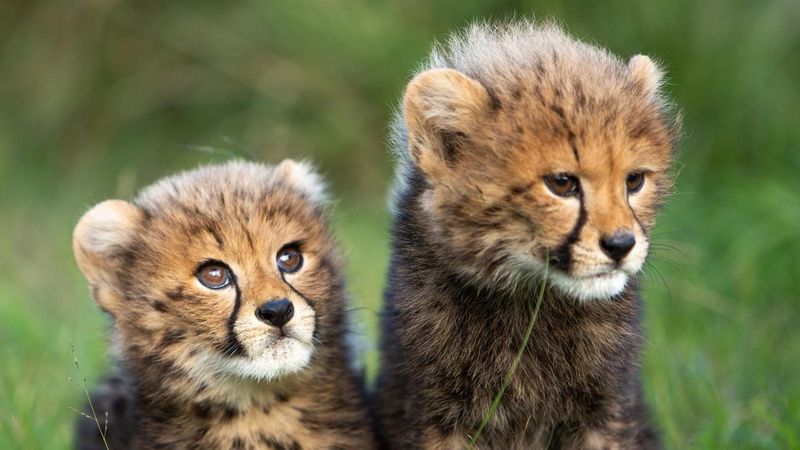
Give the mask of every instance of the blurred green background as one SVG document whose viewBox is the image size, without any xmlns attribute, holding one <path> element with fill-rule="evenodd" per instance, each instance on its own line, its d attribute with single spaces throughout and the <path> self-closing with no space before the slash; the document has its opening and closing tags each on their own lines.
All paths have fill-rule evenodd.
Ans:
<svg viewBox="0 0 800 450">
<path fill-rule="evenodd" d="M 669 448 L 798 448 L 800 444 L 800 68 L 800 2 L 730 0 L 639 2 L 404 0 L 389 4 L 370 0 L 296 2 L 64 0 L 0 2 L 0 339 L 0 448 L 55 449 L 68 447 L 76 414 L 67 408 L 81 405 L 83 376 L 91 386 L 108 367 L 105 337 L 106 320 L 96 308 L 70 254 L 70 234 L 77 219 L 90 205 L 107 198 L 130 198 L 140 188 L 171 172 L 226 158 L 225 152 L 245 152 L 262 161 L 309 157 L 318 163 L 339 200 L 334 222 L 348 255 L 350 284 L 371 348 L 366 355 L 371 373 L 375 371 L 375 324 L 388 254 L 388 218 L 384 202 L 391 175 L 391 159 L 384 144 L 390 114 L 409 76 L 425 57 L 433 41 L 475 19 L 534 15 L 559 19 L 576 36 L 603 45 L 626 58 L 641 51 L 662 60 L 669 73 L 668 89 L 686 116 L 678 187 L 655 233 L 656 245 L 645 278 L 647 348 L 644 363 L 645 389 Z M 80 363 L 80 375 L 74 367 L 71 342 Z"/>
</svg>

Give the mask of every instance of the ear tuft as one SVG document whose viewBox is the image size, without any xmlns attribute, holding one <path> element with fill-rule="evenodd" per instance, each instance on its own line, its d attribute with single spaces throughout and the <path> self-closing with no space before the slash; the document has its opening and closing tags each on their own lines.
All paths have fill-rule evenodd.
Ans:
<svg viewBox="0 0 800 450">
<path fill-rule="evenodd" d="M 311 163 L 304 161 L 297 162 L 291 159 L 285 159 L 275 167 L 276 174 L 280 179 L 301 192 L 310 198 L 312 202 L 319 204 L 327 202 L 326 187 L 325 183 L 322 178 L 316 171 Z"/>
<path fill-rule="evenodd" d="M 628 69 L 631 77 L 642 86 L 647 96 L 650 98 L 654 97 L 657 93 L 662 81 L 663 73 L 660 69 L 648 56 L 642 55 L 636 55 L 629 60 Z"/>
<path fill-rule="evenodd" d="M 130 245 L 144 216 L 144 212 L 133 204 L 120 200 L 108 200 L 98 204 L 88 211 L 80 220 L 73 233 L 73 249 L 76 259 L 81 270 L 90 282 L 94 284 L 107 279 L 108 274 L 113 265 L 113 258 Z"/>
<path fill-rule="evenodd" d="M 478 122 L 483 114 L 491 106 L 491 98 L 485 87 L 475 80 L 462 73 L 452 69 L 432 69 L 417 75 L 408 85 L 405 92 L 403 103 L 404 114 L 409 136 L 409 151 L 421 169 L 429 175 L 440 173 L 457 157 L 458 148 Z"/>
</svg>

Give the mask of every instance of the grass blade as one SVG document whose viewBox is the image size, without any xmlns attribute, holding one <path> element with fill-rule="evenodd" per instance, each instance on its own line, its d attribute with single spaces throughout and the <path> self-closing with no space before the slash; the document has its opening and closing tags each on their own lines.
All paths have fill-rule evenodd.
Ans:
<svg viewBox="0 0 800 450">
<path fill-rule="evenodd" d="M 522 357 L 531 335 L 542 303 L 547 282 L 548 266 L 549 259 L 546 254 L 545 259 L 545 267 L 536 303 L 522 343 L 505 377 L 501 387 L 494 399 L 490 407 L 473 436 L 470 437 L 470 442 L 467 447 L 467 450 L 477 446 L 477 442 L 482 432 L 495 413 L 501 401 L 505 391 L 510 383 Z"/>
</svg>

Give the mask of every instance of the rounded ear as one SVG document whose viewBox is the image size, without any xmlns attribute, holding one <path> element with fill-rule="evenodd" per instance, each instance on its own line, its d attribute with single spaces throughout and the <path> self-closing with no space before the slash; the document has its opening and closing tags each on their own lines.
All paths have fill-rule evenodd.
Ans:
<svg viewBox="0 0 800 450">
<path fill-rule="evenodd" d="M 306 161 L 302 161 L 298 162 L 291 159 L 285 159 L 275 167 L 276 174 L 285 182 L 294 188 L 305 194 L 314 202 L 319 204 L 327 202 L 326 189 L 325 184 L 321 176 L 317 173 L 312 164 Z"/>
<path fill-rule="evenodd" d="M 642 87 L 647 97 L 651 99 L 656 96 L 662 83 L 663 73 L 659 67 L 648 57 L 644 55 L 635 55 L 628 61 L 628 70 L 632 79 Z"/>
<path fill-rule="evenodd" d="M 491 98 L 486 88 L 477 81 L 453 69 L 432 69 L 417 75 L 407 86 L 403 101 L 403 109 L 408 133 L 410 154 L 420 169 L 428 175 L 436 178 L 446 175 L 447 168 L 458 160 L 471 131 L 476 125 L 491 104 Z"/>
<path fill-rule="evenodd" d="M 121 263 L 120 256 L 129 249 L 141 222 L 144 217 L 144 212 L 133 204 L 120 200 L 107 200 L 95 206 L 82 216 L 73 233 L 73 249 L 79 268 L 92 286 L 96 301 L 106 310 L 113 311 L 113 295 L 108 295 L 110 291 L 114 291 L 117 280 L 115 274 Z"/>
</svg>

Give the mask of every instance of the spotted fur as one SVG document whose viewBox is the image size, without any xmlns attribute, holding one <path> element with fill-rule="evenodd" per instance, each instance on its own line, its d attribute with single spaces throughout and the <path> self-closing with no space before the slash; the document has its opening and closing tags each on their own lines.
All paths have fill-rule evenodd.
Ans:
<svg viewBox="0 0 800 450">
<path fill-rule="evenodd" d="M 546 266 L 548 285 L 534 333 L 502 402 L 477 444 L 480 449 L 576 448 L 607 449 L 658 448 L 660 443 L 641 399 L 639 368 L 641 307 L 635 279 L 647 255 L 649 230 L 672 181 L 670 174 L 677 123 L 661 90 L 662 71 L 646 56 L 636 56 L 626 63 L 604 50 L 573 39 L 555 25 L 519 22 L 500 25 L 477 24 L 435 49 L 428 63 L 407 86 L 393 136 L 398 159 L 397 182 L 392 202 L 394 214 L 392 254 L 383 321 L 383 362 L 377 390 L 378 409 L 390 448 L 463 449 L 487 412 L 520 346 Z M 635 237 L 635 246 L 617 262 L 601 249 L 601 239 L 624 231 Z M 579 184 L 576 194 L 560 197 L 546 185 L 548 177 L 560 174 L 574 175 Z M 625 179 L 632 173 L 644 173 L 645 182 L 640 192 L 628 192 Z"/>
<path fill-rule="evenodd" d="M 346 305 L 340 258 L 326 224 L 324 190 L 317 175 L 305 164 L 287 160 L 275 167 L 241 161 L 201 168 L 164 179 L 143 191 L 132 203 L 116 200 L 101 203 L 83 216 L 74 233 L 74 249 L 79 266 L 91 285 L 94 299 L 112 318 L 112 352 L 120 367 L 120 374 L 108 380 L 94 398 L 100 419 L 109 411 L 108 435 L 115 449 L 263 449 L 284 450 L 374 447 L 373 434 L 359 379 L 351 370 L 345 337 Z M 256 318 L 256 308 L 267 301 L 286 298 L 294 305 L 294 317 L 280 329 Z M 200 266 L 207 260 L 222 261 L 234 274 L 229 286 L 215 290 L 203 286 L 195 276 Z M 279 272 L 275 254 L 290 242 L 299 248 L 305 261 L 297 273 Z M 92 423 L 80 424 L 77 448 L 102 448 Z"/>
</svg>

